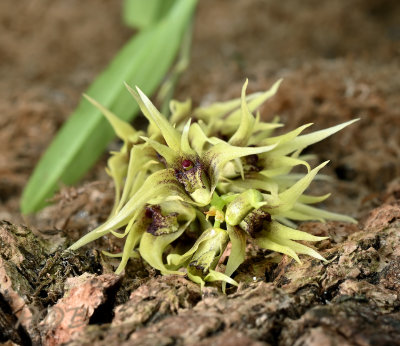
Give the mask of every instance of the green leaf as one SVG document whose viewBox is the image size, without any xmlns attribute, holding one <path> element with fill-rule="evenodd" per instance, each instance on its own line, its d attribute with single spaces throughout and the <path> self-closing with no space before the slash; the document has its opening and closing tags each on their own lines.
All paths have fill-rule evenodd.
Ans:
<svg viewBox="0 0 400 346">
<path fill-rule="evenodd" d="M 132 27 L 140 29 L 144 29 L 149 27 L 153 25 L 165 16 L 174 4 L 175 0 L 125 0 L 123 3 L 123 19 L 125 24 Z"/>
<path fill-rule="evenodd" d="M 98 100 L 111 112 L 118 115 L 123 120 L 131 120 L 139 107 L 133 101 L 130 95 L 125 89 L 123 82 L 140 85 L 145 93 L 150 94 L 155 90 L 171 65 L 178 50 L 182 35 L 186 29 L 195 7 L 197 0 L 178 0 L 165 19 L 155 26 L 138 34 L 125 45 L 109 66 L 96 80 L 85 93 Z M 112 129 L 99 110 L 94 107 L 86 100 L 82 100 L 77 109 L 64 125 L 39 162 L 23 193 L 21 207 L 23 213 L 30 213 L 38 210 L 46 205 L 45 201 L 53 195 L 61 182 L 68 185 L 77 182 L 96 161 L 105 149 L 108 143 L 114 136 Z"/>
<path fill-rule="evenodd" d="M 172 67 L 170 71 L 162 84 L 159 89 L 157 95 L 157 101 L 161 106 L 161 113 L 168 117 L 171 115 L 171 105 L 175 89 L 180 77 L 188 67 L 190 62 L 190 55 L 192 42 L 193 26 L 193 20 L 192 20 L 186 31 L 182 40 L 181 47 L 177 58 L 175 63 Z"/>
</svg>

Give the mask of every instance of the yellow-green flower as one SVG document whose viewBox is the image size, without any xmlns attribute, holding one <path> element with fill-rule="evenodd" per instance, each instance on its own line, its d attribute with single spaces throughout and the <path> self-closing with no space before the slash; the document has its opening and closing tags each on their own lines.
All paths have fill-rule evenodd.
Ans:
<svg viewBox="0 0 400 346">
<path fill-rule="evenodd" d="M 222 281 L 224 290 L 226 283 L 238 284 L 230 277 L 244 260 L 247 239 L 251 238 L 259 247 L 289 255 L 299 262 L 299 254 L 304 254 L 324 260 L 316 251 L 295 241 L 318 241 L 326 238 L 313 236 L 295 229 L 294 221 L 317 220 L 323 221 L 327 219 L 355 222 L 352 218 L 319 209 L 310 205 L 322 201 L 330 196 L 309 196 L 304 193 L 326 161 L 312 170 L 306 157 L 301 154 L 305 148 L 335 133 L 355 121 L 351 121 L 317 132 L 301 135 L 302 131 L 312 124 L 307 124 L 283 135 L 273 136 L 274 129 L 283 126 L 276 121 L 269 123 L 261 122 L 259 114 L 252 113 L 264 102 L 275 94 L 281 81 L 276 82 L 267 92 L 246 96 L 247 80 L 242 89 L 241 98 L 204 107 L 193 109 L 190 101 L 183 102 L 171 101 L 171 119 L 165 118 L 139 89 L 127 87 L 150 123 L 146 133 L 137 131 L 93 100 L 88 98 L 105 115 L 124 144 L 119 152 L 114 152 L 108 163 L 108 171 L 115 184 L 115 203 L 112 213 L 107 221 L 72 245 L 70 249 L 76 249 L 109 233 L 126 240 L 122 254 L 108 254 L 122 257 L 117 273 L 122 272 L 130 258 L 139 252 L 143 259 L 163 274 L 185 275 L 202 286 L 207 282 Z M 231 250 L 224 273 L 216 270 L 218 261 L 230 242 Z M 302 176 L 290 172 L 297 165 L 305 166 L 306 173 Z"/>
</svg>

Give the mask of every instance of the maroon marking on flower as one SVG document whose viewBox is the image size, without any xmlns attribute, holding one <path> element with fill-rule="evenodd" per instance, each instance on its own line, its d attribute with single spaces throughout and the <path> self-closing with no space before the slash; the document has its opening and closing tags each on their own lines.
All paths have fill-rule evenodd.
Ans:
<svg viewBox="0 0 400 346">
<path fill-rule="evenodd" d="M 193 168 L 193 162 L 187 159 L 184 159 L 182 162 L 182 166 L 185 170 L 189 170 L 189 169 Z"/>
<path fill-rule="evenodd" d="M 145 215 L 146 217 L 151 218 L 151 224 L 149 224 L 147 228 L 147 232 L 155 236 L 163 235 L 164 234 L 174 232 L 174 224 L 176 223 L 176 219 L 179 213 L 174 212 L 167 214 L 169 215 L 163 216 L 160 205 L 152 205 L 147 207 L 146 206 Z"/>
<path fill-rule="evenodd" d="M 152 208 L 153 207 L 146 207 L 145 212 L 145 216 L 148 218 L 152 218 L 154 213 L 154 212 Z"/>
<path fill-rule="evenodd" d="M 272 220 L 271 215 L 267 212 L 261 209 L 257 209 L 247 215 L 243 221 L 245 225 L 244 226 L 244 230 L 254 238 L 258 232 L 262 231 L 264 229 L 265 223 L 271 222 Z"/>
</svg>

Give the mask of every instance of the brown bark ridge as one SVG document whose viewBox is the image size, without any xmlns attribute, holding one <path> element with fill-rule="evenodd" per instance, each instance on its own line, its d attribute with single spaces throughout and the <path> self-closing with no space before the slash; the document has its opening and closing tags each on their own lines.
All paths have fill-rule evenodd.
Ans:
<svg viewBox="0 0 400 346">
<path fill-rule="evenodd" d="M 272 254 L 263 257 L 254 249 L 255 256 L 250 256 L 235 276 L 243 282 L 236 291 L 224 296 L 218 287 L 207 287 L 201 293 L 198 286 L 182 277 L 157 275 L 149 270 L 148 277 L 135 282 L 135 266 L 131 267 L 123 280 L 113 274 L 102 273 L 105 267 L 99 259 L 95 260 L 86 255 L 65 253 L 59 250 L 50 255 L 45 243 L 27 229 L 3 222 L 0 228 L 0 283 L 0 320 L 1 342 L 11 341 L 17 344 L 122 345 L 324 345 L 400 345 L 400 204 L 395 200 L 371 211 L 363 227 L 339 223 L 304 223 L 301 228 L 315 234 L 331 236 L 329 240 L 319 242 L 316 246 L 326 259 L 326 263 L 304 256 L 300 265 L 286 257 L 278 258 Z"/>
<path fill-rule="evenodd" d="M 54 250 L 54 242 L 40 238 L 32 233 L 28 228 L 14 225 L 6 221 L 0 221 L 0 342 L 12 341 L 18 344 L 29 345 L 41 344 L 39 323 L 48 315 L 47 308 L 55 303 L 64 295 L 65 287 L 65 282 L 68 277 L 80 275 L 84 273 L 101 274 L 103 270 L 98 252 L 94 250 L 85 250 L 75 253 L 63 251 L 66 246 L 65 239 L 60 241 L 57 233 L 53 238 L 59 242 L 59 246 Z"/>
</svg>

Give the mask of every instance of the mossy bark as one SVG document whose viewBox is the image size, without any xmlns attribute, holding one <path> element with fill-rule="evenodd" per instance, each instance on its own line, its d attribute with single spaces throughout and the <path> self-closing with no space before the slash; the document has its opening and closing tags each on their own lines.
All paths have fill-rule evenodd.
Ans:
<svg viewBox="0 0 400 346">
<path fill-rule="evenodd" d="M 301 265 L 286 257 L 281 258 L 250 248 L 251 255 L 236 274 L 236 279 L 242 282 L 239 288 L 224 296 L 218 287 L 208 287 L 201 292 L 197 285 L 181 277 L 159 275 L 139 260 L 132 260 L 125 276 L 116 286 L 117 279 L 113 279 L 98 291 L 98 303 L 94 304 L 85 324 L 66 343 L 72 345 L 93 344 L 100 345 L 129 344 L 152 345 L 239 345 L 313 345 L 330 344 L 353 345 L 398 345 L 400 337 L 400 206 L 396 202 L 373 210 L 362 229 L 349 224 L 331 223 L 327 224 L 311 223 L 303 224 L 302 228 L 316 235 L 329 235 L 330 239 L 316 244 L 319 250 L 328 260 L 328 264 L 305 256 Z M 34 316 L 34 310 L 55 306 L 68 298 L 72 309 L 80 301 L 71 299 L 73 293 L 65 282 L 67 277 L 79 276 L 86 271 L 93 272 L 90 277 L 77 278 L 86 289 L 92 285 L 98 290 L 102 271 L 110 271 L 98 255 L 94 257 L 63 252 L 61 248 L 52 254 L 48 254 L 48 246 L 27 229 L 2 222 L 0 229 L 0 253 L 2 280 L 0 300 L 0 321 L 1 341 L 11 340 L 18 344 L 57 344 L 57 339 L 45 337 L 55 326 L 50 324 L 45 312 L 29 324 L 21 319 L 21 311 L 16 308 L 23 306 Z M 5 287 L 5 279 L 11 282 Z"/>
</svg>

